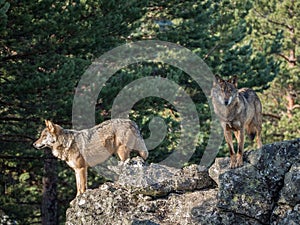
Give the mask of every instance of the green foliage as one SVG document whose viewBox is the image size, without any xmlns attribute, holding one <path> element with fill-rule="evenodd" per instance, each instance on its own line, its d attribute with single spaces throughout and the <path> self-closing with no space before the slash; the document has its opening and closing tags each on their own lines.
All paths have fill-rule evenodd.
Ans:
<svg viewBox="0 0 300 225">
<path fill-rule="evenodd" d="M 127 1 L 123 3 L 116 1 L 62 1 L 58 2 L 48 1 L 29 2 L 13 1 L 10 4 L 0 1 L 0 24 L 1 42 L 0 81 L 1 87 L 0 100 L 1 160 L 1 195 L 0 199 L 1 209 L 21 224 L 31 224 L 41 221 L 40 207 L 41 203 L 43 168 L 43 152 L 32 148 L 31 144 L 43 127 L 43 119 L 50 119 L 67 128 L 71 126 L 72 102 L 76 85 L 85 69 L 93 59 L 110 49 L 124 42 L 124 39 L 136 25 L 135 21 L 142 15 L 145 1 Z M 75 195 L 75 184 L 74 173 L 65 165 L 59 167 L 59 197 L 60 221 L 63 223 L 66 208 L 71 200 Z M 102 182 L 101 178 L 95 178 L 96 183 Z M 12 159 L 17 156 L 19 160 Z M 63 175 L 68 172 L 68 176 Z"/>
<path fill-rule="evenodd" d="M 0 26 L 1 34 L 5 33 L 4 28 L 6 27 L 7 23 L 7 14 L 6 14 L 10 7 L 10 5 L 7 1 L 6 3 L 5 0 L 1 0 L 0 3 Z"/>
<path fill-rule="evenodd" d="M 1 210 L 22 224 L 40 223 L 41 219 L 40 207 L 41 203 L 44 153 L 32 148 L 31 144 L 43 127 L 43 119 L 50 119 L 66 128 L 71 126 L 74 91 L 82 75 L 94 59 L 111 49 L 125 43 L 139 40 L 156 39 L 176 43 L 188 48 L 201 57 L 213 72 L 225 77 L 238 74 L 240 87 L 247 86 L 261 92 L 260 96 L 263 102 L 264 113 L 268 114 L 264 119 L 263 139 L 265 143 L 299 136 L 299 109 L 294 107 L 291 119 L 287 114 L 285 94 L 290 91 L 296 93 L 295 106 L 299 103 L 296 87 L 299 87 L 299 66 L 292 61 L 287 61 L 291 49 L 297 54 L 298 32 L 299 4 L 294 1 L 244 1 L 240 3 L 236 1 L 213 1 L 209 0 L 199 1 L 137 1 L 97 0 L 83 1 L 10 1 L 10 3 L 0 0 L 0 52 L 1 56 L 0 65 L 0 128 L 1 132 L 0 169 L 0 200 Z M 166 78 L 175 82 L 184 89 L 194 102 L 199 116 L 200 126 L 196 151 L 188 163 L 199 163 L 210 134 L 210 110 L 206 97 L 197 83 L 190 76 L 179 69 L 163 63 L 145 62 L 124 67 L 108 80 L 100 93 L 96 106 L 96 121 L 100 122 L 110 118 L 111 108 L 118 93 L 127 85 L 137 79 L 150 76 Z M 131 110 L 130 118 L 137 122 L 145 139 L 150 135 L 149 124 L 152 118 L 159 117 L 163 119 L 167 127 L 167 135 L 160 145 L 150 153 L 148 162 L 159 162 L 172 153 L 180 141 L 181 130 L 180 126 L 181 116 L 178 110 L 171 103 L 156 97 L 148 97 L 137 102 Z M 74 174 L 63 161 L 58 166 L 58 198 L 60 223 L 64 223 L 65 211 L 76 192 Z M 88 183 L 93 189 L 105 180 L 91 169 Z M 220 148 L 220 155 L 227 155 L 226 148 L 223 144 Z M 284 24 L 292 25 L 295 32 L 292 37 L 290 31 Z"/>
<path fill-rule="evenodd" d="M 299 32 L 300 26 L 298 22 L 300 6 L 298 2 L 294 1 L 258 1 L 254 3 L 254 6 L 250 13 L 248 18 L 252 25 L 252 31 L 251 35 L 254 45 L 259 51 L 267 53 L 268 57 L 272 57 L 279 63 L 278 74 L 273 81 L 269 83 L 268 88 L 261 97 L 263 101 L 263 110 L 266 115 L 264 118 L 264 138 L 266 143 L 299 137 L 299 107 L 299 92 L 298 88 L 300 84 L 299 79 L 299 51 L 298 44 L 300 39 Z"/>
</svg>

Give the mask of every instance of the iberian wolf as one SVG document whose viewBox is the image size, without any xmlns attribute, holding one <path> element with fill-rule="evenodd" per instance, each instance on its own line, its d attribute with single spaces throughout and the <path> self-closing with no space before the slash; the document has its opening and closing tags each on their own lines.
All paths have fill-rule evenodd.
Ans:
<svg viewBox="0 0 300 225">
<path fill-rule="evenodd" d="M 245 129 L 248 136 L 252 142 L 256 135 L 256 140 L 258 148 L 262 147 L 261 135 L 262 125 L 262 105 L 256 93 L 252 90 L 248 88 L 237 89 L 237 77 L 235 76 L 228 80 L 224 80 L 216 75 L 214 81 L 211 93 L 214 110 L 219 119 L 224 132 L 225 139 L 228 145 L 230 152 L 230 168 L 235 168 L 243 165 L 243 159 L 244 143 Z M 232 137 L 232 133 L 233 131 L 238 143 L 237 155 L 235 154 Z"/>
<path fill-rule="evenodd" d="M 82 193 L 87 189 L 87 171 L 88 167 L 94 166 L 104 161 L 114 153 L 118 155 L 121 161 L 124 161 L 130 157 L 130 152 L 133 150 L 137 151 L 142 158 L 146 160 L 148 156 L 148 151 L 136 123 L 128 119 L 112 119 L 104 122 L 91 128 L 78 131 L 68 129 L 64 129 L 60 126 L 48 120 L 45 120 L 46 128 L 42 131 L 38 140 L 34 142 L 33 146 L 38 149 L 48 147 L 52 150 L 52 154 L 56 157 L 64 161 L 75 171 L 77 190 L 77 196 Z"/>
</svg>

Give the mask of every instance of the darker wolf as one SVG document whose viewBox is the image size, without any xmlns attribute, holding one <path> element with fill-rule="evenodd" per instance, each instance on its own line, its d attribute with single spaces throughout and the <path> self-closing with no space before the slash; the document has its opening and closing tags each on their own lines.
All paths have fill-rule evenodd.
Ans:
<svg viewBox="0 0 300 225">
<path fill-rule="evenodd" d="M 58 158 L 65 161 L 75 172 L 77 189 L 77 196 L 82 193 L 87 189 L 87 171 L 88 167 L 96 165 L 104 161 L 113 154 L 117 154 L 122 162 L 130 157 L 130 152 L 133 150 L 137 151 L 142 158 L 146 160 L 148 156 L 148 152 L 143 139 L 136 124 L 132 121 L 128 119 L 112 119 L 104 122 L 92 128 L 78 131 L 68 129 L 64 129 L 60 126 L 48 120 L 45 120 L 46 127 L 42 132 L 39 139 L 34 142 L 33 146 L 38 149 L 49 147 L 52 151 L 53 155 Z"/>
<path fill-rule="evenodd" d="M 262 105 L 256 93 L 252 90 L 248 88 L 237 89 L 237 77 L 235 76 L 228 80 L 224 80 L 216 74 L 211 93 L 214 110 L 220 121 L 224 132 L 225 139 L 228 145 L 230 152 L 230 168 L 235 168 L 243 165 L 244 137 L 246 132 L 252 142 L 256 136 L 257 147 L 262 148 L 261 134 L 262 126 Z M 238 143 L 238 147 L 237 154 L 235 154 L 232 137 L 232 133 L 233 131 Z"/>
</svg>

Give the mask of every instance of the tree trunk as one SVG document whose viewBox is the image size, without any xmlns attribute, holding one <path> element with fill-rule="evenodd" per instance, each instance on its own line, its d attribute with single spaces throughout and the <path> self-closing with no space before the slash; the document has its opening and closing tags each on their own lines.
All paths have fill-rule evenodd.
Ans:
<svg viewBox="0 0 300 225">
<path fill-rule="evenodd" d="M 294 68 L 295 67 L 297 63 L 296 52 L 296 48 L 297 42 L 295 36 L 295 31 L 294 27 L 291 26 L 289 29 L 290 35 L 290 37 L 292 45 L 289 52 L 289 58 L 288 63 L 290 68 Z M 287 114 L 290 119 L 294 116 L 293 115 L 292 111 L 294 108 L 296 95 L 292 85 L 291 84 L 288 88 L 287 95 L 285 96 L 287 100 L 287 107 L 286 105 L 287 110 Z"/>
<path fill-rule="evenodd" d="M 293 85 L 289 85 L 288 90 L 286 95 L 287 105 L 287 114 L 290 119 L 293 117 L 292 111 L 297 108 L 300 108 L 300 105 L 299 104 L 295 104 L 295 101 L 297 97 L 297 92 L 294 90 Z"/>
<path fill-rule="evenodd" d="M 53 156 L 50 149 L 46 149 L 45 152 L 44 172 L 45 172 L 43 179 L 43 188 L 42 209 L 42 224 L 45 225 L 54 225 L 58 224 L 57 203 L 57 161 Z"/>
</svg>

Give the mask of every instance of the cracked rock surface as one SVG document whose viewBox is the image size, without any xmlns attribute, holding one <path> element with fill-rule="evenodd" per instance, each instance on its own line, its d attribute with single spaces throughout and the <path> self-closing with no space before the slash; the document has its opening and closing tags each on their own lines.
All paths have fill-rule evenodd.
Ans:
<svg viewBox="0 0 300 225">
<path fill-rule="evenodd" d="M 247 151 L 244 156 L 244 166 L 236 169 L 229 169 L 229 158 L 217 158 L 212 166 L 207 170 L 194 165 L 179 169 L 169 167 L 158 164 L 145 165 L 139 158 L 134 158 L 130 162 L 110 168 L 114 173 L 118 174 L 117 180 L 113 183 L 106 182 L 97 189 L 87 191 L 73 200 L 66 214 L 66 225 L 93 224 L 122 225 L 127 224 L 136 225 L 140 224 L 151 225 L 192 225 L 196 224 L 211 225 L 261 225 L 270 224 L 275 225 L 280 224 L 285 225 L 300 224 L 300 139 L 292 141 L 288 141 L 265 145 L 262 149 Z"/>
</svg>

